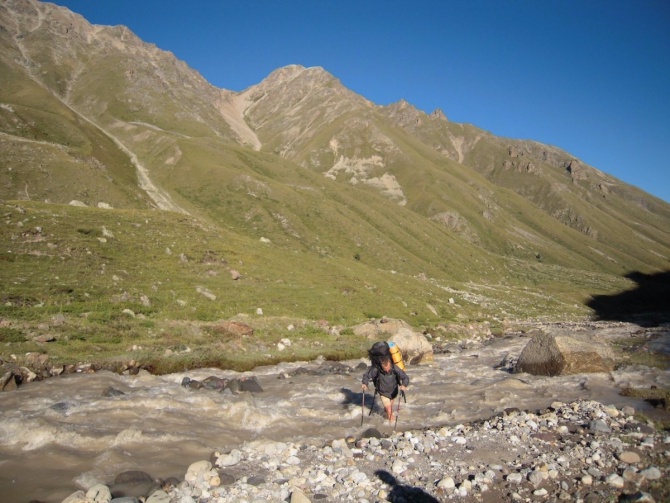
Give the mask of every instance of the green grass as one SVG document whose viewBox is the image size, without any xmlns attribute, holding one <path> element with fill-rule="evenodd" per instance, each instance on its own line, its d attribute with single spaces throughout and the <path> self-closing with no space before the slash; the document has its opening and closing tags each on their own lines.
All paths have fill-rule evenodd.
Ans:
<svg viewBox="0 0 670 503">
<path fill-rule="evenodd" d="M 612 346 L 619 350 L 619 365 L 642 365 L 664 369 L 670 368 L 670 356 L 666 354 L 652 352 L 646 349 L 645 345 L 649 340 L 643 337 L 627 337 L 625 338 L 619 338 L 612 341 Z"/>
<path fill-rule="evenodd" d="M 645 388 L 627 388 L 621 391 L 621 395 L 626 396 L 641 398 L 656 407 L 660 407 L 667 411 L 670 411 L 670 389 L 660 388 L 653 388 L 649 389 Z M 664 429 L 668 426 L 670 426 L 670 421 L 666 421 L 666 424 L 660 429 Z M 643 414 L 640 411 L 639 414 Z"/>
<path fill-rule="evenodd" d="M 324 256 L 317 252 L 262 244 L 243 235 L 178 214 L 145 210 L 106 210 L 29 202 L 9 202 L 0 207 L 4 217 L 0 238 L 4 248 L 0 282 L 0 317 L 4 323 L 0 353 L 3 358 L 32 351 L 45 351 L 58 362 L 111 361 L 120 358 L 139 358 L 157 371 L 208 364 L 238 368 L 285 359 L 306 359 L 322 354 L 333 359 L 361 356 L 370 341 L 359 340 L 348 327 L 373 317 L 403 318 L 419 329 L 444 321 L 489 320 L 494 324 L 497 317 L 554 315 L 562 318 L 583 316 L 585 310 L 573 307 L 575 282 L 588 291 L 606 291 L 619 288 L 619 280 L 603 275 L 583 273 L 547 265 L 532 265 L 517 261 L 506 262 L 505 269 L 514 281 L 482 279 L 461 283 L 444 275 L 425 280 L 400 271 L 394 274 L 350 257 Z M 241 341 L 234 346 L 213 328 L 217 320 L 239 317 L 257 330 L 253 341 Z M 20 339 L 43 323 L 50 324 L 49 332 L 57 336 L 57 342 L 42 344 Z M 270 351 L 283 336 L 307 341 L 280 354 Z M 322 318 L 341 329 L 339 337 L 330 336 L 308 321 Z M 163 357 L 164 350 L 186 344 L 193 352 Z M 200 286 L 216 295 L 214 302 L 198 292 Z M 115 236 L 101 243 L 103 226 Z M 229 271 L 236 268 L 243 277 L 234 282 Z M 527 286 L 529 278 L 541 278 L 541 286 Z M 58 314 L 66 320 L 61 326 L 52 322 Z M 144 353 L 134 354 L 132 346 L 142 346 Z M 426 306 L 432 304 L 439 314 L 434 315 Z M 264 316 L 254 314 L 260 306 Z M 286 330 L 293 323 L 296 331 Z"/>
</svg>

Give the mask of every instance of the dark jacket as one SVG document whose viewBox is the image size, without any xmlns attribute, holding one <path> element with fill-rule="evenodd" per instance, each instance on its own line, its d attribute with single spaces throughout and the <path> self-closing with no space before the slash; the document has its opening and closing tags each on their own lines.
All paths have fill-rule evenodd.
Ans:
<svg viewBox="0 0 670 503">
<path fill-rule="evenodd" d="M 398 389 L 399 383 L 406 387 L 409 383 L 409 378 L 405 372 L 394 364 L 392 364 L 388 372 L 385 372 L 380 368 L 374 365 L 368 367 L 362 378 L 362 383 L 367 386 L 371 380 L 374 384 L 376 391 L 381 395 L 391 398 L 395 398 L 398 393 Z"/>
</svg>

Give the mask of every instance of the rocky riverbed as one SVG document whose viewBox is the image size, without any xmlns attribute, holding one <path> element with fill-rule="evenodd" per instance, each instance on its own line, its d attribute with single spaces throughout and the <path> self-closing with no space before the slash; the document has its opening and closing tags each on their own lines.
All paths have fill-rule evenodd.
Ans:
<svg viewBox="0 0 670 503">
<path fill-rule="evenodd" d="M 662 394 L 670 387 L 670 371 L 628 362 L 611 371 L 550 377 L 510 373 L 511 366 L 531 338 L 522 331 L 491 337 L 432 343 L 438 351 L 433 362 L 408 368 L 411 379 L 407 403 L 402 402 L 397 429 L 382 418 L 378 399 L 371 412 L 372 394 L 366 395 L 363 409 L 360 382 L 364 360 L 296 362 L 256 368 L 253 373 L 202 369 L 156 377 L 143 370 L 127 376 L 106 372 L 72 374 L 22 385 L 14 391 L 0 394 L 0 492 L 5 502 L 25 503 L 31 500 L 49 503 L 134 503 L 138 501 L 182 503 L 285 501 L 397 501 L 612 501 L 622 498 L 634 501 L 668 501 L 668 432 L 660 430 L 669 413 L 641 395 L 621 392 L 654 389 Z M 667 351 L 668 326 L 652 327 L 618 323 L 584 323 L 567 327 L 574 332 L 595 332 L 605 341 L 630 337 L 641 351 Z"/>
<path fill-rule="evenodd" d="M 657 431 L 652 425 L 635 420 L 633 407 L 625 406 L 620 409 L 593 401 L 576 401 L 571 403 L 553 402 L 549 408 L 534 412 L 509 409 L 487 420 L 444 427 L 393 433 L 385 437 L 375 428 L 368 429 L 359 439 L 347 438 L 335 439 L 323 445 L 267 441 L 251 443 L 227 453 L 214 452 L 210 459 L 192 463 L 182 479 L 155 480 L 142 472 L 126 472 L 118 476 L 116 486 L 96 485 L 87 492 L 79 491 L 66 498 L 63 503 L 191 503 L 330 502 L 351 501 L 361 503 L 392 501 L 397 503 L 455 501 L 472 502 L 517 501 L 571 501 L 575 502 L 628 501 L 646 502 L 666 501 L 670 494 L 667 480 L 670 457 L 670 433 Z"/>
</svg>

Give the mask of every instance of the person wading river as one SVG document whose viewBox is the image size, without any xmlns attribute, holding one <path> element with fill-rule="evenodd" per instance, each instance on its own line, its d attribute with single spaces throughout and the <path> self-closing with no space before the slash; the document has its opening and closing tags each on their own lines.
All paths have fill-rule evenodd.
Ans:
<svg viewBox="0 0 670 503">
<path fill-rule="evenodd" d="M 370 381 L 374 382 L 375 390 L 375 394 L 379 394 L 386 413 L 387 418 L 391 423 L 393 419 L 393 401 L 397 396 L 400 390 L 404 391 L 409 383 L 409 378 L 405 372 L 392 362 L 390 357 L 384 356 L 380 358 L 378 366 L 373 360 L 372 365 L 365 372 L 362 379 L 362 388 L 364 392 L 367 388 Z"/>
</svg>

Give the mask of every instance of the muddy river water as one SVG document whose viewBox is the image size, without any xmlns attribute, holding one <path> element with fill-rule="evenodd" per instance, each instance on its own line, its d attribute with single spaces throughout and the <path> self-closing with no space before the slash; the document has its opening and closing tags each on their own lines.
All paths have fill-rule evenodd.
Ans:
<svg viewBox="0 0 670 503">
<path fill-rule="evenodd" d="M 111 373 L 75 374 L 23 385 L 16 391 L 0 394 L 0 491 L 3 503 L 38 501 L 57 503 L 79 488 L 87 488 L 98 482 L 111 483 L 119 472 L 141 469 L 155 477 L 183 476 L 190 462 L 209 458 L 213 450 L 226 451 L 252 441 L 266 439 L 320 444 L 331 439 L 358 435 L 371 425 L 384 432 L 393 430 L 378 413 L 365 417 L 361 428 L 361 370 L 347 375 L 299 375 L 279 380 L 280 373 L 290 373 L 299 367 L 318 369 L 320 362 L 300 362 L 259 368 L 245 374 L 206 368 L 186 373 L 156 376 L 143 372 L 136 376 L 122 376 Z M 548 406 L 554 401 L 568 402 L 578 398 L 594 399 L 606 404 L 631 405 L 641 410 L 649 405 L 618 394 L 623 386 L 670 386 L 670 372 L 644 367 L 630 367 L 609 373 L 548 377 L 514 374 L 493 368 L 508 354 L 517 357 L 529 338 L 515 336 L 498 339 L 487 345 L 437 356 L 431 364 L 408 367 L 411 380 L 406 402 L 401 405 L 398 426 L 400 430 L 457 423 L 488 417 L 508 408 L 535 409 Z M 209 389 L 191 390 L 179 385 L 185 376 L 201 381 L 212 375 L 225 378 L 255 375 L 264 393 L 222 394 Z M 109 398 L 101 395 L 109 385 L 126 394 Z M 356 361 L 343 362 L 355 368 L 361 361 Z M 365 395 L 369 405 L 372 394 Z"/>
</svg>

